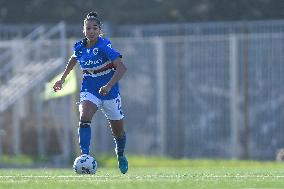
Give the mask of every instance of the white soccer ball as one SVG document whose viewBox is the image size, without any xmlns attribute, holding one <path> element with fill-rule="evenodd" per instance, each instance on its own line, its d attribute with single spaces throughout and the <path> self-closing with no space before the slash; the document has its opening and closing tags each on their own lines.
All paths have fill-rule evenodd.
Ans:
<svg viewBox="0 0 284 189">
<path fill-rule="evenodd" d="M 95 174 L 97 169 L 97 164 L 96 160 L 92 156 L 84 154 L 78 157 L 74 160 L 73 168 L 77 174 Z"/>
</svg>

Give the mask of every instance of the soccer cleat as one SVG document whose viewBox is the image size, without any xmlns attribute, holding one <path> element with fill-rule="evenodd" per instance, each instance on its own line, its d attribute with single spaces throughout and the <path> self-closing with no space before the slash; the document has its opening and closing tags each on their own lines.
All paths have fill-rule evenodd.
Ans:
<svg viewBox="0 0 284 189">
<path fill-rule="evenodd" d="M 124 174 L 128 171 L 128 162 L 126 157 L 124 156 L 117 156 L 119 169 L 120 169 L 121 173 Z"/>
</svg>

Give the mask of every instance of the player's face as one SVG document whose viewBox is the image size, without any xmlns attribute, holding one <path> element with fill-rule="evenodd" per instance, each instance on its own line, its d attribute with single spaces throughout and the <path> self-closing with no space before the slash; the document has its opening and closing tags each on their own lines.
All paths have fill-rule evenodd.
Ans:
<svg viewBox="0 0 284 189">
<path fill-rule="evenodd" d="M 97 38 L 100 34 L 100 28 L 96 21 L 94 20 L 89 20 L 87 21 L 86 21 L 84 25 L 84 29 L 83 32 L 86 38 L 91 41 L 96 40 Z"/>
</svg>

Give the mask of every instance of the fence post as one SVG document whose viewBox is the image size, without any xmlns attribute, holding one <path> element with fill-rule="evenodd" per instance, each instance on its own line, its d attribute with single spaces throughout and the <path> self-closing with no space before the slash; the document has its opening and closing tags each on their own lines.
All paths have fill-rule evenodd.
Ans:
<svg viewBox="0 0 284 189">
<path fill-rule="evenodd" d="M 12 139 L 13 146 L 12 147 L 12 153 L 15 155 L 20 155 L 21 153 L 21 133 L 20 120 L 21 122 L 20 110 L 19 106 L 23 105 L 22 104 L 20 101 L 21 99 L 15 102 L 12 108 L 12 130 L 13 134 Z M 12 53 L 16 55 L 17 56 L 13 56 L 13 60 L 12 61 L 18 65 L 13 67 L 13 72 L 16 73 L 19 69 L 23 68 L 24 63 L 26 62 L 25 58 L 20 59 L 23 57 L 23 50 L 22 46 L 19 46 L 18 41 L 14 41 L 10 44 L 12 44 Z"/>
<path fill-rule="evenodd" d="M 229 38 L 230 52 L 230 118 L 231 138 L 231 158 L 238 158 L 240 154 L 241 148 L 240 150 L 239 139 L 239 130 L 238 126 L 239 114 L 239 109 L 238 105 L 239 105 L 238 84 L 238 51 L 237 36 L 233 34 L 231 34 Z"/>
<path fill-rule="evenodd" d="M 19 155 L 21 154 L 20 143 L 21 140 L 20 135 L 21 137 L 20 132 L 20 121 L 19 110 L 16 104 L 13 107 L 13 116 L 12 120 L 13 140 L 12 138 L 13 144 L 13 154 L 15 155 Z"/>
<path fill-rule="evenodd" d="M 165 67 L 165 57 L 164 42 L 162 38 L 158 37 L 156 37 L 154 41 L 156 45 L 156 55 L 157 61 L 156 59 L 157 71 L 157 84 L 158 88 L 157 93 L 158 98 L 157 107 L 158 112 L 157 117 L 159 132 L 158 140 L 160 148 L 159 154 L 161 155 L 165 155 L 166 153 L 166 127 L 167 129 L 166 120 L 166 87 L 165 83 L 166 75 L 165 77 L 166 72 Z"/>
<path fill-rule="evenodd" d="M 3 121 L 3 117 L 0 113 L 0 158 L 3 154 L 3 149 L 2 144 L 3 138 L 2 138 L 5 134 L 6 133 L 4 129 L 2 129 Z"/>
<path fill-rule="evenodd" d="M 34 96 L 35 102 L 35 109 L 36 111 L 34 115 L 35 115 L 36 124 L 37 140 L 38 138 L 37 145 L 37 152 L 39 157 L 41 158 L 45 156 L 46 155 L 45 142 L 45 137 L 43 121 L 43 102 L 41 97 L 42 96 L 37 94 L 41 94 L 42 87 L 38 87 L 34 90 L 36 90 L 36 92 Z"/>
<path fill-rule="evenodd" d="M 63 58 L 64 62 L 67 58 L 67 44 L 66 40 L 67 42 L 66 31 L 66 26 L 64 22 L 60 22 L 59 25 L 60 29 L 59 27 L 60 31 L 60 45 L 61 47 L 60 51 L 61 49 L 60 56 Z"/>
</svg>

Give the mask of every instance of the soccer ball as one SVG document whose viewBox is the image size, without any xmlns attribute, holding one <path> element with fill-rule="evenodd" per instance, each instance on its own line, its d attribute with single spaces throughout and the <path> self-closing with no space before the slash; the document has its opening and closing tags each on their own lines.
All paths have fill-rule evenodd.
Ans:
<svg viewBox="0 0 284 189">
<path fill-rule="evenodd" d="M 73 168 L 77 174 L 95 174 L 97 169 L 97 164 L 96 160 L 92 156 L 84 154 L 78 157 L 74 160 Z"/>
</svg>

